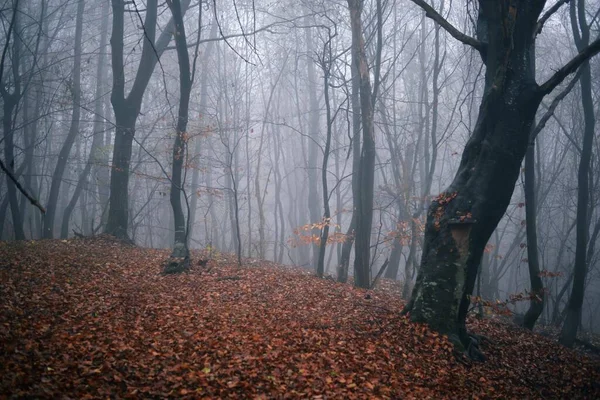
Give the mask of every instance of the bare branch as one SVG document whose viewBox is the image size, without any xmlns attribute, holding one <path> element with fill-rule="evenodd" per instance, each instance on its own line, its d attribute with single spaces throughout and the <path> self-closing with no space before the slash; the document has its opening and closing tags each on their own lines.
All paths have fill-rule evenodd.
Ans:
<svg viewBox="0 0 600 400">
<path fill-rule="evenodd" d="M 561 6 L 569 2 L 571 0 L 560 0 L 555 4 L 539 19 L 537 23 L 534 31 L 533 36 L 534 37 L 541 33 L 542 28 L 549 18 L 559 10 Z"/>
<path fill-rule="evenodd" d="M 33 198 L 18 181 L 12 172 L 12 171 L 7 168 L 4 163 L 0 159 L 0 169 L 2 169 L 13 182 L 19 191 L 36 207 L 40 210 L 42 214 L 45 214 L 46 212 L 45 208 L 39 203 L 37 199 Z"/>
<path fill-rule="evenodd" d="M 247 36 L 253 36 L 259 33 L 265 32 L 272 33 L 277 33 L 271 29 L 284 25 L 289 24 L 296 28 L 307 28 L 312 27 L 323 28 L 323 25 L 311 25 L 307 26 L 295 24 L 296 21 L 306 17 L 315 15 L 311 13 L 309 14 L 303 15 L 286 20 L 276 21 L 248 32 L 234 33 L 225 35 L 224 32 L 221 36 L 215 37 L 209 37 L 205 39 L 200 39 L 193 43 L 188 43 L 186 47 L 190 48 L 205 43 L 211 42 L 224 41 L 231 39 L 243 37 L 247 41 Z M 174 50 L 176 46 L 167 46 L 164 50 Z"/>
<path fill-rule="evenodd" d="M 579 79 L 581 75 L 582 70 L 580 68 L 577 73 L 569 83 L 554 99 L 546 111 L 530 134 L 530 143 L 533 143 L 538 134 L 542 131 L 546 124 L 549 119 L 553 116 L 555 111 L 557 107 L 560 103 L 571 91 Z"/>
<path fill-rule="evenodd" d="M 481 52 L 484 50 L 484 44 L 476 39 L 470 36 L 463 33 L 456 28 L 426 2 L 423 0 L 410 0 L 425 11 L 427 17 L 433 20 L 437 23 L 452 36 L 464 44 L 468 45 Z"/>
<path fill-rule="evenodd" d="M 597 39 L 586 47 L 577 55 L 561 68 L 543 84 L 538 89 L 539 93 L 543 96 L 548 94 L 555 88 L 569 75 L 574 72 L 586 61 L 600 52 L 600 39 Z"/>
</svg>

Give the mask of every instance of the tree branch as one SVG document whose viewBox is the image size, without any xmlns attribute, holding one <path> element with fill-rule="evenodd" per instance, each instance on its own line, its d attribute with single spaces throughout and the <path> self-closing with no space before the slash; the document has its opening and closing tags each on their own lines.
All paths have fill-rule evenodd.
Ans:
<svg viewBox="0 0 600 400">
<path fill-rule="evenodd" d="M 539 87 L 538 91 L 543 96 L 548 94 L 557 86 L 569 75 L 574 72 L 586 61 L 600 52 L 600 39 L 597 39 L 584 49 L 560 69 L 543 84 Z"/>
<path fill-rule="evenodd" d="M 562 5 L 567 3 L 571 0 L 560 0 L 555 4 L 539 19 L 536 25 L 533 35 L 534 39 L 538 34 L 540 34 L 542 29 L 544 25 L 551 16 L 559 10 Z"/>
<path fill-rule="evenodd" d="M 542 131 L 545 126 L 547 122 L 553 115 L 557 107 L 560 103 L 571 91 L 579 79 L 581 75 L 581 68 L 577 72 L 577 73 L 569 83 L 554 99 L 544 114 L 540 119 L 538 123 L 532 131 L 530 135 L 530 143 L 534 142 L 538 134 Z"/>
<path fill-rule="evenodd" d="M 45 208 L 39 203 L 37 199 L 33 198 L 23 187 L 18 181 L 12 172 L 6 167 L 4 163 L 0 159 L 0 169 L 2 169 L 13 182 L 19 191 L 36 207 L 40 210 L 42 214 L 45 214 L 46 212 Z"/>
<path fill-rule="evenodd" d="M 463 33 L 456 28 L 426 2 L 423 0 L 410 0 L 414 3 L 420 7 L 425 11 L 427 17 L 433 20 L 437 23 L 452 36 L 464 44 L 468 45 L 472 47 L 480 52 L 484 50 L 484 44 L 476 39 Z"/>
<path fill-rule="evenodd" d="M 218 37 L 210 37 L 203 39 L 197 40 L 196 42 L 187 44 L 188 49 L 201 44 L 210 42 L 223 41 L 230 39 L 242 37 L 246 39 L 248 36 L 252 36 L 262 32 L 277 33 L 270 28 L 280 27 L 279 26 L 291 23 L 293 27 L 307 28 L 313 26 L 301 26 L 294 23 L 295 21 L 315 14 L 311 13 L 309 14 L 303 15 L 286 20 L 278 21 L 273 22 L 261 27 L 257 28 L 250 32 L 234 33 L 226 35 L 224 34 Z M 173 46 L 167 46 L 164 50 L 173 50 L 177 47 Z M 322 28 L 321 24 L 316 26 L 317 27 Z"/>
</svg>

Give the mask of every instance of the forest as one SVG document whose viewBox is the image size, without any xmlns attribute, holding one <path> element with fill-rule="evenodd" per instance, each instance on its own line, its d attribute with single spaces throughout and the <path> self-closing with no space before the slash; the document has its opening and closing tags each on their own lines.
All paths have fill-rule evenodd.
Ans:
<svg viewBox="0 0 600 400">
<path fill-rule="evenodd" d="M 0 0 L 0 97 L 2 121 L 0 189 L 0 398 L 383 398 L 600 398 L 600 144 L 597 139 L 600 93 L 600 0 Z"/>
</svg>

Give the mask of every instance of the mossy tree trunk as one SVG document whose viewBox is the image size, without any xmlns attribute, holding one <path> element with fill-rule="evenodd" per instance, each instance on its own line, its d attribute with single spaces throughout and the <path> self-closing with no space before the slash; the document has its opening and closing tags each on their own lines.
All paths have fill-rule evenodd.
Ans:
<svg viewBox="0 0 600 400">
<path fill-rule="evenodd" d="M 426 323 L 434 330 L 446 334 L 459 349 L 476 349 L 477 342 L 467 334 L 465 323 L 471 295 L 475 285 L 478 267 L 487 242 L 508 207 L 528 146 L 532 123 L 541 100 L 587 59 L 600 51 L 600 43 L 596 42 L 584 50 L 542 85 L 536 84 L 533 58 L 538 19 L 546 1 L 492 0 L 480 0 L 477 27 L 477 39 L 462 34 L 423 0 L 412 0 L 454 37 L 478 50 L 486 67 L 485 88 L 476 125 L 465 147 L 458 170 L 451 185 L 433 201 L 428 211 L 421 264 L 416 285 L 404 312 L 410 314 L 412 320 Z M 480 356 L 476 350 L 471 356 Z"/>
</svg>

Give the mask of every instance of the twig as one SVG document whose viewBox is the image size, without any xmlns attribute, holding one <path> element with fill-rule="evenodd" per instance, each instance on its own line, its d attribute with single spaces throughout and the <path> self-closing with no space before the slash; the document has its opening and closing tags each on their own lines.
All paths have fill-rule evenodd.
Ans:
<svg viewBox="0 0 600 400">
<path fill-rule="evenodd" d="M 8 176 L 13 182 L 19 191 L 30 201 L 32 205 L 36 207 L 40 210 L 42 214 L 45 214 L 46 212 L 45 208 L 39 203 L 37 199 L 33 198 L 18 181 L 11 171 L 6 167 L 4 163 L 0 159 L 0 167 Z"/>
<path fill-rule="evenodd" d="M 373 281 L 370 286 L 370 289 L 373 289 L 377 283 L 379 279 L 387 267 L 389 263 L 389 259 L 386 259 L 384 263 L 380 269 L 378 273 Z"/>
</svg>

